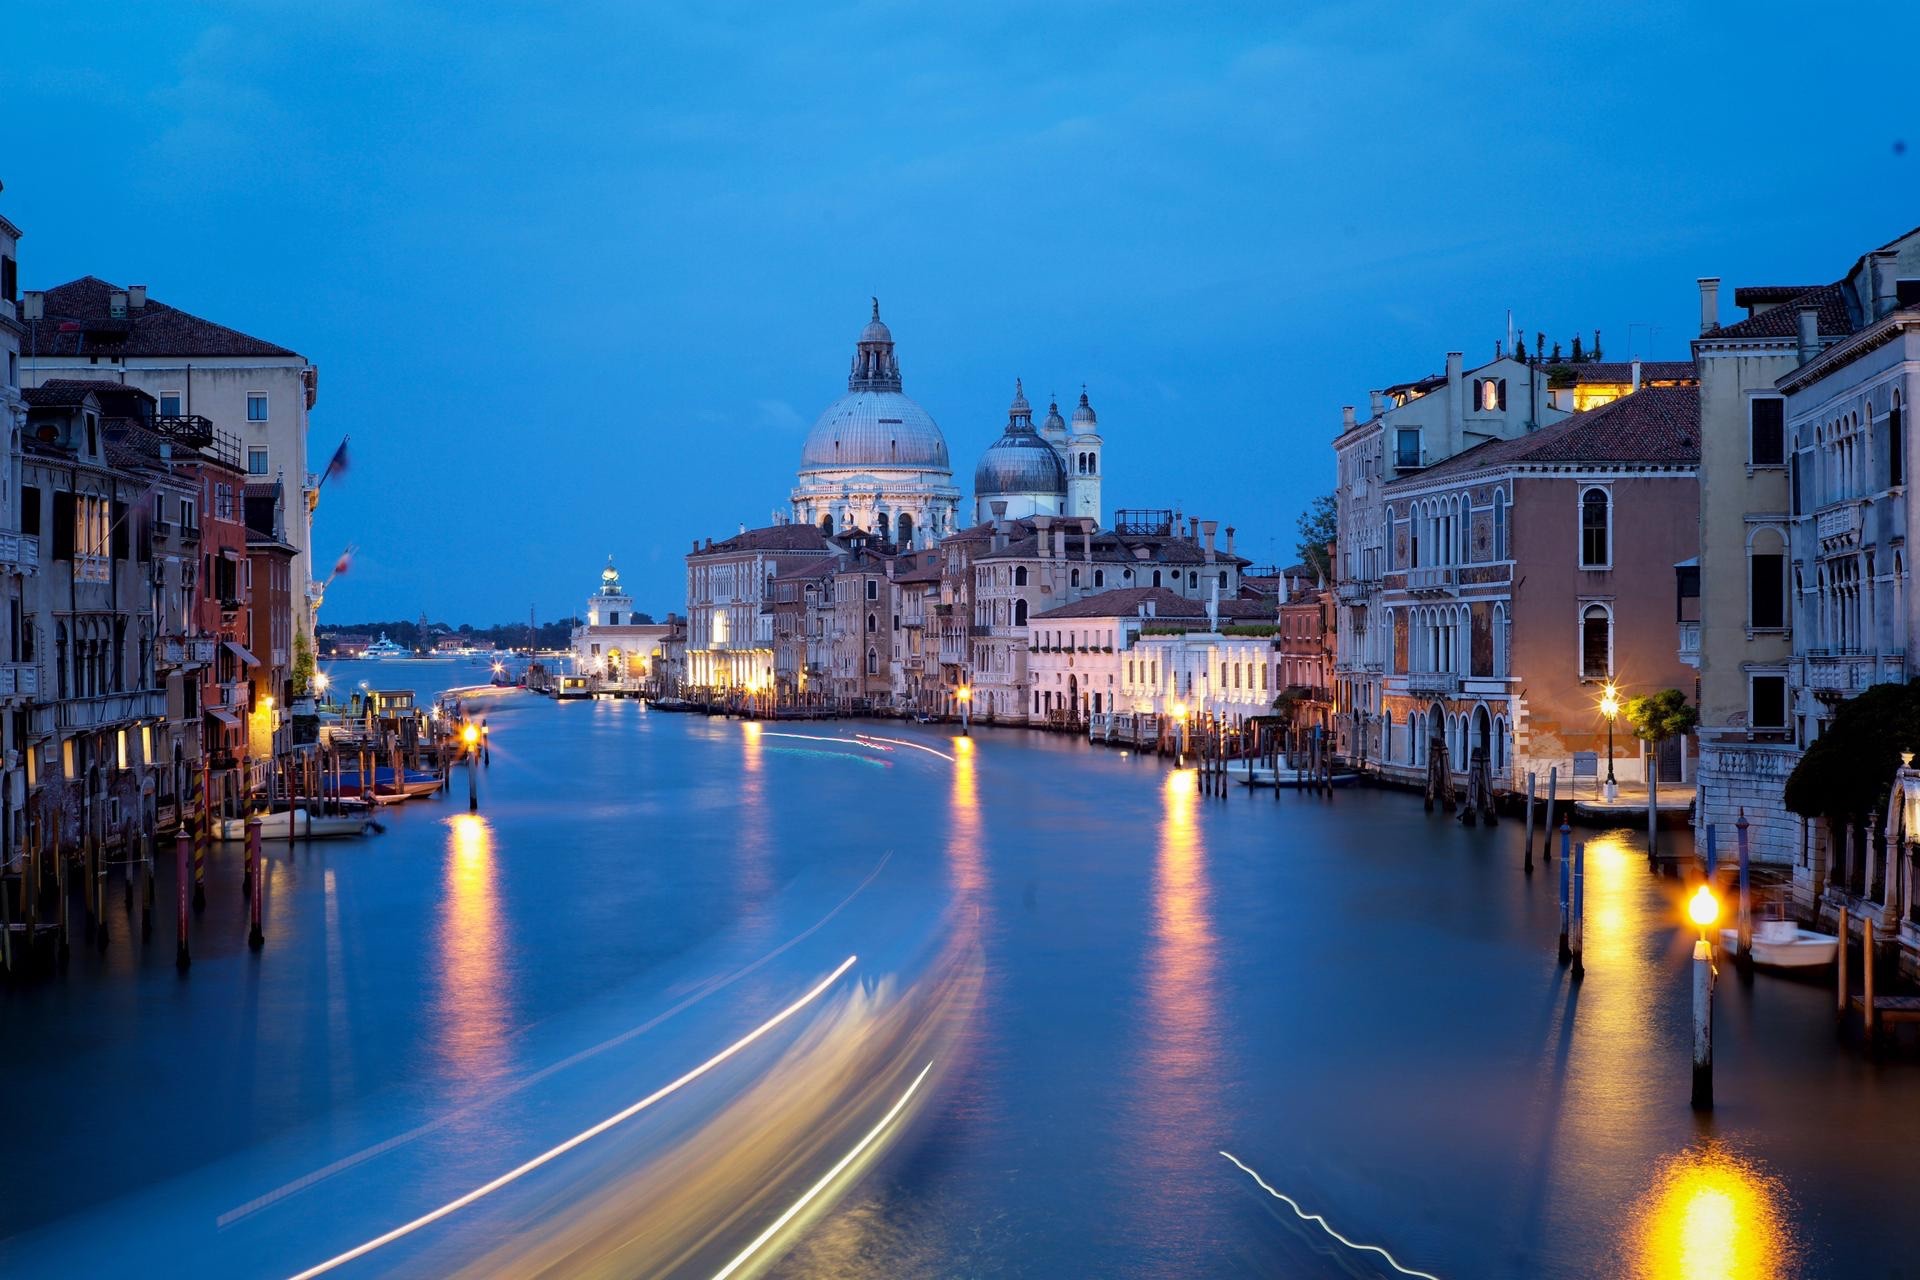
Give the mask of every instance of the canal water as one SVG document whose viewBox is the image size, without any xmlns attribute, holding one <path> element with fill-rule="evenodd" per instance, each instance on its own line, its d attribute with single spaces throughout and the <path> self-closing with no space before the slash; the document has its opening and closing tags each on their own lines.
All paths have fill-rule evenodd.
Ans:
<svg viewBox="0 0 1920 1280">
<path fill-rule="evenodd" d="M 265 950 L 246 949 L 237 849 L 217 854 L 187 976 L 176 974 L 170 911 L 143 944 L 114 892 L 107 950 L 78 944 L 64 977 L 0 993 L 0 1275 L 197 1275 L 1337 1276 L 1740 1277 L 1901 1274 L 1920 1120 L 1920 1064 L 1870 1061 L 1834 1041 L 1825 987 L 1720 974 L 1715 1112 L 1689 1110 L 1689 944 L 1675 882 L 1649 875 L 1636 833 L 1582 833 L 1589 840 L 1586 976 L 1577 987 L 1555 959 L 1557 862 L 1522 875 L 1520 823 L 1467 830 L 1395 792 L 1208 798 L 1161 762 L 1046 735 L 854 723 L 762 725 L 509 693 L 475 699 L 493 745 L 471 816 L 465 786 L 382 815 L 386 832 L 364 842 L 270 845 Z M 481 671 L 451 664 L 338 664 L 336 681 L 433 690 Z"/>
</svg>

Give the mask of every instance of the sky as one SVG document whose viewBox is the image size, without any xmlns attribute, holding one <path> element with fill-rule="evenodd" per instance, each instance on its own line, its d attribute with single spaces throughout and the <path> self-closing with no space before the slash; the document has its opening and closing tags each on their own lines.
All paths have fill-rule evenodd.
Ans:
<svg viewBox="0 0 1920 1280">
<path fill-rule="evenodd" d="M 1106 443 L 1106 507 L 1172 507 L 1237 526 L 1243 555 L 1291 562 L 1297 513 L 1333 484 L 1332 436 L 1368 390 L 1439 371 L 1449 349 L 1483 362 L 1513 320 L 1558 342 L 1601 329 L 1608 357 L 1684 358 L 1698 326 L 1697 276 L 1741 283 L 1823 283 L 1920 220 L 1920 111 L 1907 84 L 1919 21 L 1907 4 L 1769 5 L 972 4 L 513 4 L 255 0 L 249 3 L 24 6 L 7 13 L 12 120 L 0 149 L 0 212 L 22 228 L 21 287 L 41 289 L 90 272 L 303 353 L 322 371 L 308 449 L 317 469 L 347 435 L 353 469 L 326 488 L 314 527 L 317 564 L 356 545 L 353 568 L 329 591 L 321 624 L 418 616 L 479 625 L 578 612 L 610 553 L 643 609 L 684 609 L 684 552 L 783 510 L 807 427 L 843 389 L 853 343 L 875 294 L 895 336 L 906 389 L 944 428 L 960 487 L 1003 426 L 1016 375 L 1038 408 L 1088 387 Z"/>
</svg>

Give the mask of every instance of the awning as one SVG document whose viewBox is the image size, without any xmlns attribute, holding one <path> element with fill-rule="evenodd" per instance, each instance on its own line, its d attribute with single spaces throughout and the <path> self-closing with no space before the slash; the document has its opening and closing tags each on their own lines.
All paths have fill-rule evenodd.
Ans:
<svg viewBox="0 0 1920 1280">
<path fill-rule="evenodd" d="M 222 724 L 230 728 L 238 728 L 242 726 L 242 721 L 234 714 L 223 708 L 211 706 L 204 707 L 205 714 Z"/>
<path fill-rule="evenodd" d="M 248 650 L 236 641 L 228 640 L 223 644 L 240 662 L 249 667 L 256 667 L 261 665 L 258 659 Z"/>
</svg>

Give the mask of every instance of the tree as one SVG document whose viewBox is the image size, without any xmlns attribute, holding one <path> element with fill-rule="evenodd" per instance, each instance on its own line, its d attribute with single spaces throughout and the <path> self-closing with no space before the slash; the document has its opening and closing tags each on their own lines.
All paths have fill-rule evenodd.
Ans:
<svg viewBox="0 0 1920 1280">
<path fill-rule="evenodd" d="M 1656 855 L 1658 820 L 1658 748 L 1665 740 L 1686 735 L 1697 723 L 1698 713 L 1679 689 L 1668 688 L 1653 694 L 1629 699 L 1622 710 L 1636 737 L 1650 744 L 1647 754 L 1648 822 L 1648 854 L 1650 859 Z"/>
<path fill-rule="evenodd" d="M 1298 518 L 1297 527 L 1301 539 L 1295 548 L 1298 558 L 1321 578 L 1331 581 L 1333 577 L 1328 545 L 1335 540 L 1337 533 L 1337 507 L 1335 494 L 1327 494 L 1315 498 Z"/>
<path fill-rule="evenodd" d="M 1840 704 L 1830 725 L 1807 749 L 1785 783 L 1784 798 L 1787 809 L 1805 818 L 1824 818 L 1835 823 L 1853 822 L 1883 808 L 1901 752 L 1920 749 L 1920 684 L 1879 684 Z"/>
<path fill-rule="evenodd" d="M 291 675 L 294 697 L 304 697 L 309 692 L 316 667 L 314 650 L 304 631 L 296 630 L 294 637 L 294 650 Z"/>
</svg>

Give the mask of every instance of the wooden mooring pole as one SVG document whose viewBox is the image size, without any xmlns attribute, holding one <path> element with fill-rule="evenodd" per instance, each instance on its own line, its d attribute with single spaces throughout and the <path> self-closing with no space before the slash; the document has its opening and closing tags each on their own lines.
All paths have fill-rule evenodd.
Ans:
<svg viewBox="0 0 1920 1280">
<path fill-rule="evenodd" d="M 1847 908 L 1843 904 L 1838 910 L 1837 932 L 1838 942 L 1836 953 L 1836 999 L 1835 1018 L 1837 1027 L 1843 1030 L 1848 1009 L 1848 961 L 1849 921 Z"/>
<path fill-rule="evenodd" d="M 183 818 L 176 828 L 176 851 L 178 896 L 176 968 L 184 974 L 190 967 L 189 933 L 191 886 L 191 839 L 187 821 Z"/>
<path fill-rule="evenodd" d="M 1534 869 L 1533 846 L 1535 827 L 1536 780 L 1537 776 L 1535 771 L 1529 770 L 1527 774 L 1526 814 L 1525 824 L 1524 867 L 1525 874 L 1531 875 Z"/>
<path fill-rule="evenodd" d="M 1557 787 L 1557 765 L 1550 766 L 1543 844 L 1543 857 L 1551 862 Z"/>
<path fill-rule="evenodd" d="M 1564 965 L 1572 960 L 1569 936 L 1570 916 L 1570 861 L 1563 850 L 1560 866 L 1558 899 L 1559 915 L 1558 960 Z"/>
<path fill-rule="evenodd" d="M 265 877 L 262 849 L 260 819 L 256 816 L 248 818 L 245 832 L 250 892 L 249 898 L 250 914 L 249 948 L 255 951 L 261 950 L 264 942 L 262 927 L 262 907 Z"/>
<path fill-rule="evenodd" d="M 1696 941 L 1693 952 L 1692 975 L 1693 1041 L 1691 1107 L 1703 1111 L 1713 1109 L 1712 1022 L 1712 990 L 1714 981 L 1711 943 L 1703 936 Z"/>
<path fill-rule="evenodd" d="M 1584 866 L 1586 843 L 1582 842 L 1573 849 L 1573 891 L 1570 928 L 1570 947 L 1572 955 L 1572 978 L 1576 983 L 1584 978 L 1583 944 L 1584 924 Z"/>
<path fill-rule="evenodd" d="M 1738 893 L 1736 927 L 1736 964 L 1740 972 L 1750 980 L 1752 973 L 1752 923 L 1750 871 L 1749 825 L 1742 805 L 1738 811 L 1736 826 L 1738 854 Z"/>
</svg>

